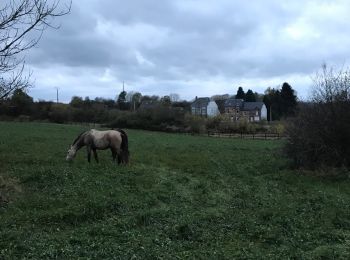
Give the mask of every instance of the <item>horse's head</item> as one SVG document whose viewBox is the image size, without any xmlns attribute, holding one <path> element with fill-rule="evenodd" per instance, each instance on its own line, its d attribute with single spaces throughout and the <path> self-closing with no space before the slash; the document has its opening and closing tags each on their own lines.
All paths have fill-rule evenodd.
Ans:
<svg viewBox="0 0 350 260">
<path fill-rule="evenodd" d="M 67 152 L 66 160 L 69 161 L 73 160 L 73 159 L 75 156 L 77 151 L 76 150 L 74 147 L 75 146 L 71 146 L 69 150 Z"/>
</svg>

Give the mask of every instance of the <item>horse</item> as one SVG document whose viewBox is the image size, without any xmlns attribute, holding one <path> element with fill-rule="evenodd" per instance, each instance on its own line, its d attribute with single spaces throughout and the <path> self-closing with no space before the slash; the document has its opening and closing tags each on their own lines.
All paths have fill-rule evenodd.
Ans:
<svg viewBox="0 0 350 260">
<path fill-rule="evenodd" d="M 103 131 L 92 129 L 87 131 L 83 132 L 74 140 L 67 153 L 66 160 L 68 161 L 72 161 L 76 154 L 78 150 L 85 146 L 86 146 L 87 150 L 87 159 L 90 164 L 91 150 L 97 163 L 99 162 L 96 150 L 104 150 L 109 148 L 111 150 L 113 161 L 115 161 L 118 156 L 118 164 L 128 164 L 129 160 L 128 139 L 126 132 L 120 129 L 114 130 L 115 129 Z"/>
</svg>

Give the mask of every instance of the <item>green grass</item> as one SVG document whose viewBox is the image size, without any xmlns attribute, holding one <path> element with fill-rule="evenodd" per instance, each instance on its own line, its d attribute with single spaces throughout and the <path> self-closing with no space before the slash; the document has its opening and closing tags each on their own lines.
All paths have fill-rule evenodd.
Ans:
<svg viewBox="0 0 350 260">
<path fill-rule="evenodd" d="M 79 152 L 74 162 L 70 164 L 65 161 L 66 152 L 73 139 L 85 128 L 80 126 L 28 123 L 0 123 L 0 188 L 7 201 L 0 205 L 0 259 L 32 258 L 135 259 L 181 259 L 185 258 L 216 259 L 262 259 L 287 258 L 310 259 L 350 259 L 350 180 L 332 181 L 308 177 L 288 169 L 288 162 L 281 155 L 282 141 L 270 141 L 221 139 L 129 130 L 131 165 L 124 167 L 113 164 L 110 151 L 99 151 L 100 164 L 86 162 L 85 149 Z"/>
</svg>

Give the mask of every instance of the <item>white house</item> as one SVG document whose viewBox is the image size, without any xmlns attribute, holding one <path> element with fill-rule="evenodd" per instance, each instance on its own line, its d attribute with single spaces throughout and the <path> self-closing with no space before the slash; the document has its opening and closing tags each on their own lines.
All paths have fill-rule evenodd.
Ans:
<svg viewBox="0 0 350 260">
<path fill-rule="evenodd" d="M 220 114 L 220 111 L 219 111 L 217 103 L 214 101 L 210 101 L 207 106 L 207 115 L 208 117 L 212 117 L 216 116 Z"/>
<path fill-rule="evenodd" d="M 197 115 L 207 117 L 213 117 L 220 114 L 218 107 L 215 101 L 209 101 L 211 100 L 207 97 L 203 97 L 205 98 L 197 98 L 192 102 L 191 107 L 191 112 L 193 115 Z"/>
</svg>

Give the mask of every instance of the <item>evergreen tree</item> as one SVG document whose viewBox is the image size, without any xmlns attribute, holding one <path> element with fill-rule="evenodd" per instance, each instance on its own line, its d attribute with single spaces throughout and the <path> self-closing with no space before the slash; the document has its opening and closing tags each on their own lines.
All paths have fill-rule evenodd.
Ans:
<svg viewBox="0 0 350 260">
<path fill-rule="evenodd" d="M 245 93 L 242 87 L 239 87 L 237 91 L 236 98 L 237 99 L 244 99 L 245 97 Z"/>
<path fill-rule="evenodd" d="M 268 120 L 271 120 L 270 117 L 272 114 L 272 120 L 278 120 L 284 117 L 292 116 L 295 114 L 295 110 L 297 105 L 297 98 L 292 88 L 289 84 L 285 82 L 282 86 L 281 90 L 272 88 L 268 88 L 265 93 L 263 100 L 267 108 L 268 112 Z"/>
<path fill-rule="evenodd" d="M 278 120 L 280 119 L 282 114 L 281 111 L 281 98 L 280 91 L 277 89 L 271 88 L 269 87 L 265 92 L 265 94 L 263 98 L 263 102 L 264 102 L 267 108 L 268 116 L 268 118 L 267 118 L 269 121 L 274 120 Z"/>
<path fill-rule="evenodd" d="M 256 102 L 256 97 L 252 90 L 249 89 L 245 95 L 244 101 L 247 102 Z"/>
<path fill-rule="evenodd" d="M 122 91 L 119 95 L 117 101 L 118 104 L 123 103 L 127 102 L 126 101 L 126 97 L 127 93 L 126 91 Z"/>
<path fill-rule="evenodd" d="M 127 93 L 126 91 L 122 91 L 119 95 L 117 101 L 119 109 L 123 110 L 127 110 L 129 106 L 126 101 L 126 97 Z"/>
<path fill-rule="evenodd" d="M 286 82 L 284 83 L 283 83 L 281 91 L 281 103 L 282 101 L 281 107 L 281 111 L 284 117 L 285 116 L 291 116 L 295 114 L 295 110 L 297 105 L 297 98 L 295 94 L 294 95 L 294 91 L 290 85 Z"/>
</svg>

